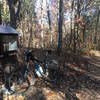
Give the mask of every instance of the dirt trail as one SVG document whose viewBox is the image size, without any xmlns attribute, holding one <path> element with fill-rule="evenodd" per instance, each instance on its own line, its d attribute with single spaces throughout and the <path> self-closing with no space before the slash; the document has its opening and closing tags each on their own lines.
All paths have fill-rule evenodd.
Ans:
<svg viewBox="0 0 100 100">
<path fill-rule="evenodd" d="M 29 89 L 24 96 L 20 95 L 16 96 L 16 95 L 5 96 L 3 95 L 4 100 L 100 100 L 100 57 L 93 54 L 94 55 L 86 55 L 82 56 L 79 58 L 75 57 L 71 55 L 69 55 L 66 57 L 63 56 L 61 57 L 60 58 L 53 54 L 53 55 L 49 57 L 53 59 L 57 59 L 60 63 L 60 73 L 58 81 L 57 79 L 57 84 L 52 84 L 48 83 L 48 85 L 44 83 L 45 82 L 41 80 L 37 81 L 37 82 L 34 87 L 29 88 Z M 38 55 L 39 57 L 43 59 L 42 56 Z M 35 54 L 39 54 L 37 50 Z M 41 55 L 41 52 L 40 53 Z M 2 96 L 1 97 L 2 99 Z M 10 99 L 7 99 L 8 98 Z"/>
</svg>

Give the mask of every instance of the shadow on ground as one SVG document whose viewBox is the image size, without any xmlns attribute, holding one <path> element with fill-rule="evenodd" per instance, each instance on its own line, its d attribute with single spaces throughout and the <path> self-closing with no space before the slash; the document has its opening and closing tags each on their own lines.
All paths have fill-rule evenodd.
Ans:
<svg viewBox="0 0 100 100">
<path fill-rule="evenodd" d="M 54 57 L 52 56 L 51 58 L 57 58 L 58 61 L 59 59 L 60 65 L 60 69 L 59 76 L 58 80 L 54 83 L 51 83 L 49 86 L 45 84 L 46 85 L 41 84 L 39 85 L 43 88 L 44 87 L 49 88 L 57 94 L 57 93 L 62 92 L 64 95 L 65 96 L 61 99 L 59 100 L 84 100 L 85 97 L 85 100 L 100 100 L 100 72 L 99 74 L 100 70 L 100 66 L 99 61 L 100 63 L 100 58 L 95 56 L 82 56 L 78 57 L 75 55 L 76 56 L 68 55 L 66 56 L 68 57 L 63 57 L 59 58 L 54 56 Z M 37 92 L 35 93 L 39 95 L 39 93 L 42 95 L 43 95 L 43 90 L 41 90 L 42 92 Z M 50 99 L 44 98 L 43 100 L 52 100 Z M 56 98 L 51 99 L 54 100 L 56 100 Z M 33 97 L 35 96 L 33 93 Z M 36 100 L 38 100 L 37 98 Z M 40 100 L 42 100 L 41 98 Z"/>
<path fill-rule="evenodd" d="M 54 58 L 60 62 L 59 67 L 60 65 L 60 69 L 58 78 L 56 82 L 54 83 L 49 83 L 49 85 L 43 81 L 39 81 L 36 85 L 31 88 L 29 92 L 27 92 L 26 97 L 27 100 L 100 100 L 100 58 L 95 56 L 82 56 L 84 55 L 79 56 L 70 54 L 64 54 L 67 56 L 63 56 L 59 57 L 54 54 L 53 53 L 50 57 L 50 59 Z M 38 50 L 37 49 L 35 53 L 38 57 L 43 59 L 43 58 L 41 54 L 43 53 Z M 58 99 L 59 95 L 59 93 L 63 94 L 62 98 L 60 99 Z M 48 98 L 51 97 L 52 97 L 52 99 Z M 48 92 L 49 91 L 50 93 L 49 94 Z M 45 90 L 46 92 L 44 92 Z M 53 91 L 51 92 L 50 91 Z"/>
<path fill-rule="evenodd" d="M 35 88 L 35 91 L 29 95 L 27 96 L 27 100 L 46 100 L 46 98 L 42 91 L 42 90 L 37 88 L 36 90 Z"/>
<path fill-rule="evenodd" d="M 59 83 L 52 88 L 53 89 L 53 91 L 55 86 L 55 91 L 61 91 L 66 95 L 66 99 L 64 100 L 84 100 L 85 97 L 85 100 L 100 100 L 100 63 L 99 65 L 100 61 L 100 58 L 95 56 L 89 57 L 84 57 L 82 56 L 79 58 L 71 56 L 68 56 L 68 58 L 63 58 L 66 59 L 64 63 L 65 64 L 60 64 L 63 66 L 59 66 L 63 68 L 61 68 L 59 78 L 57 83 Z M 73 57 L 71 58 L 69 60 L 69 57 Z"/>
</svg>

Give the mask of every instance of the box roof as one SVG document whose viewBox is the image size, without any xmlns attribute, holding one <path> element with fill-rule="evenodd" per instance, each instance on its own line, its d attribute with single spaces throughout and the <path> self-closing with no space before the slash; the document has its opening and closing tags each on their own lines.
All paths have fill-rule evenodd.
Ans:
<svg viewBox="0 0 100 100">
<path fill-rule="evenodd" d="M 0 34 L 5 35 L 18 35 L 18 32 L 16 31 L 17 30 L 8 25 L 0 25 Z"/>
</svg>

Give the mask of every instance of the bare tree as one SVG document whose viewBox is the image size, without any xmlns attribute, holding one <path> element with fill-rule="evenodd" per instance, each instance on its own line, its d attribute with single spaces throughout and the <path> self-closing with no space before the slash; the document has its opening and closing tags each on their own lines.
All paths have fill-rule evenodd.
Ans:
<svg viewBox="0 0 100 100">
<path fill-rule="evenodd" d="M 20 0 L 7 0 L 8 2 L 10 14 L 10 25 L 15 28 L 17 28 L 18 23 L 19 19 L 19 15 L 21 6 L 21 4 Z"/>
<path fill-rule="evenodd" d="M 63 0 L 60 0 L 59 3 L 59 18 L 58 31 L 59 32 L 58 43 L 57 53 L 59 56 L 62 50 L 62 32 L 63 20 Z"/>
<path fill-rule="evenodd" d="M 100 12 L 100 8 L 98 6 L 97 11 L 97 17 L 96 22 L 95 31 L 94 42 L 96 45 L 97 41 L 97 36 L 98 30 L 99 20 Z"/>
<path fill-rule="evenodd" d="M 72 40 L 73 30 L 72 32 L 73 28 L 73 21 L 72 23 L 73 19 L 73 17 L 72 19 L 73 15 L 74 4 L 74 0 L 72 0 L 71 5 L 71 21 L 70 26 L 71 30 L 69 31 L 71 31 L 70 36 L 70 46 L 72 42 Z"/>
<path fill-rule="evenodd" d="M 1 11 L 1 3 L 0 5 L 0 24 L 2 24 L 2 20 Z"/>
</svg>

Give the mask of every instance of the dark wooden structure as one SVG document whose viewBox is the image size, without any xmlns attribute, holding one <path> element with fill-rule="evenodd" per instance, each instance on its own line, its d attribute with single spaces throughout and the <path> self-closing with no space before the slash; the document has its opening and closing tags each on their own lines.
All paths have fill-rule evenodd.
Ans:
<svg viewBox="0 0 100 100">
<path fill-rule="evenodd" d="M 7 54 L 14 52 L 16 52 L 18 47 L 17 43 L 18 37 L 18 32 L 13 28 L 11 26 L 5 25 L 4 26 L 0 25 L 0 55 Z"/>
</svg>

